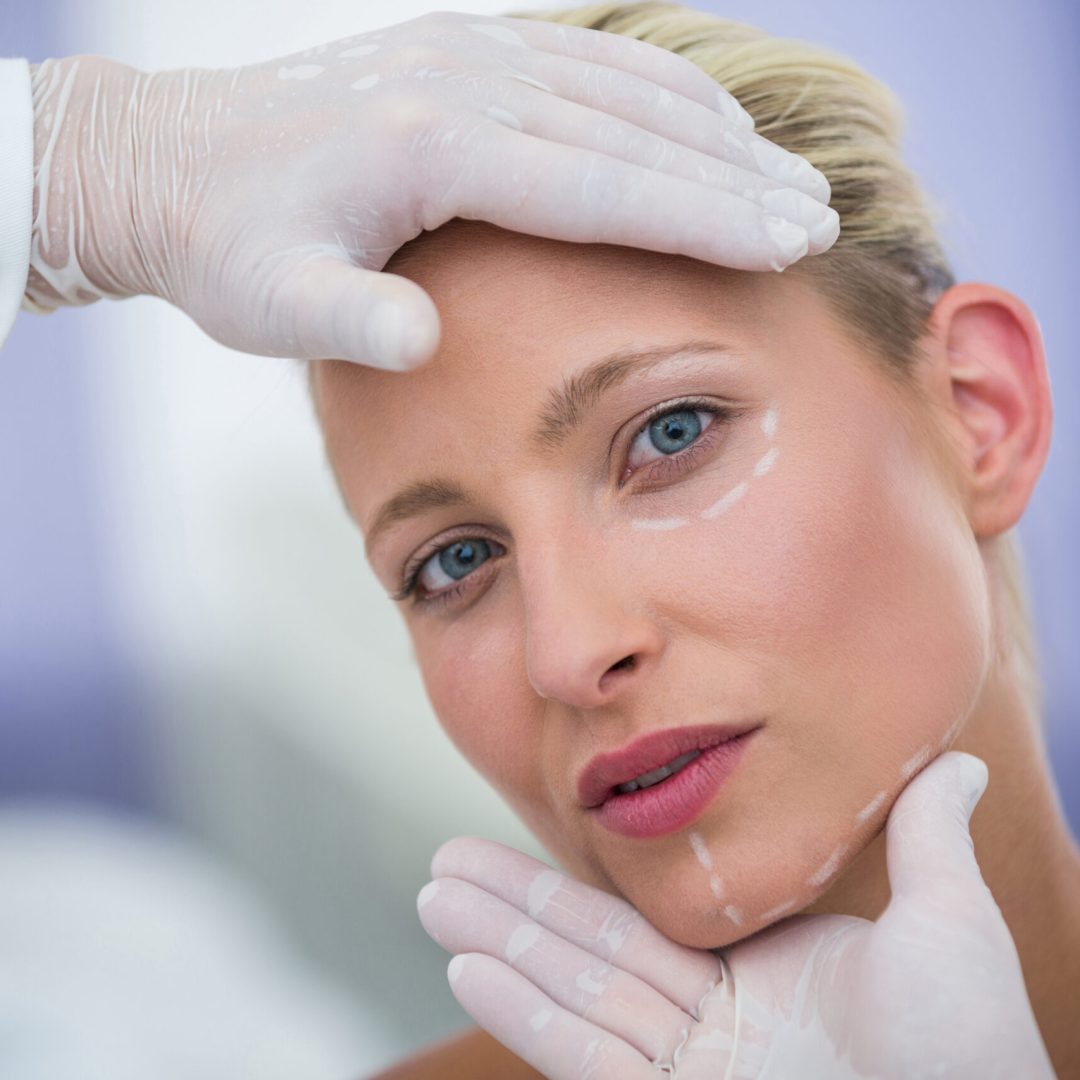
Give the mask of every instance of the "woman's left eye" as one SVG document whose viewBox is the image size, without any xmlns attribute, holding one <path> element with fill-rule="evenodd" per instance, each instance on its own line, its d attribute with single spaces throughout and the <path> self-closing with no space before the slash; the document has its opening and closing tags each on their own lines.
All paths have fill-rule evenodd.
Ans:
<svg viewBox="0 0 1080 1080">
<path fill-rule="evenodd" d="M 653 416 L 638 432 L 629 448 L 622 480 L 652 462 L 678 457 L 692 447 L 704 447 L 704 442 L 711 442 L 712 430 L 718 423 L 732 418 L 730 413 L 716 407 L 708 408 L 699 402 L 681 402 Z M 703 434 L 711 436 L 706 440 L 702 439 Z M 687 460 L 680 465 L 690 464 Z"/>
</svg>

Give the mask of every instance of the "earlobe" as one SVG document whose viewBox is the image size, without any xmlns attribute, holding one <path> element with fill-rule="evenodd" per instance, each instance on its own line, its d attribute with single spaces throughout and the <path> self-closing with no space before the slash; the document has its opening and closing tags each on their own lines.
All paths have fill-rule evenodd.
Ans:
<svg viewBox="0 0 1080 1080">
<path fill-rule="evenodd" d="M 975 536 L 986 538 L 1001 534 L 1017 523 L 1023 513 L 1048 454 L 1052 420 L 1052 407 L 1041 332 L 1032 311 L 1011 292 L 980 282 L 955 285 L 940 298 L 930 319 L 935 339 L 946 367 L 951 399 L 950 410 L 960 428 L 966 450 L 964 464 L 969 516 Z"/>
</svg>

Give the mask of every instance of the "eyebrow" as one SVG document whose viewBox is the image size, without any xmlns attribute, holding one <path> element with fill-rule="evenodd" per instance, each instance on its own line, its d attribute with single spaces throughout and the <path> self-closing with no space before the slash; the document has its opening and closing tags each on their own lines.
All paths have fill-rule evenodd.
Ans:
<svg viewBox="0 0 1080 1080">
<path fill-rule="evenodd" d="M 634 374 L 679 357 L 687 357 L 719 352 L 733 354 L 732 347 L 720 343 L 695 339 L 675 346 L 669 345 L 645 349 L 627 347 L 608 354 L 564 381 L 561 386 L 550 390 L 531 437 L 532 444 L 541 452 L 552 452 L 561 447 L 603 396 Z M 436 477 L 411 483 L 382 504 L 375 514 L 367 534 L 365 545 L 369 556 L 380 536 L 392 526 L 431 510 L 464 504 L 471 500 L 469 494 L 457 481 Z"/>
</svg>

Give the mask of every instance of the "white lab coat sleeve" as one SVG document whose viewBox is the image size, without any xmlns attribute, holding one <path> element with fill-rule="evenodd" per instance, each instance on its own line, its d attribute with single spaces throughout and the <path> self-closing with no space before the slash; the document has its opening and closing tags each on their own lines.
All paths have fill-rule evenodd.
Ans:
<svg viewBox="0 0 1080 1080">
<path fill-rule="evenodd" d="M 0 346 L 7 337 L 22 303 L 29 268 L 32 222 L 33 171 L 33 109 L 29 63 L 24 59 L 0 59 Z"/>
</svg>

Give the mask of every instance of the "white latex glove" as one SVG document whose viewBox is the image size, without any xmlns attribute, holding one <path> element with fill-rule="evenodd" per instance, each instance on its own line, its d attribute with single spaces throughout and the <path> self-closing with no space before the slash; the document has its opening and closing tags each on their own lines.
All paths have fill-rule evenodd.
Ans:
<svg viewBox="0 0 1080 1080">
<path fill-rule="evenodd" d="M 894 803 L 887 824 L 887 858 L 892 900 L 877 922 L 844 916 L 795 916 L 716 953 L 682 947 L 660 934 L 630 904 L 560 874 L 528 856 L 493 842 L 460 837 L 436 852 L 430 882 L 417 899 L 426 932 L 455 955 L 448 968 L 452 991 L 465 1010 L 500 1042 L 552 1080 L 646 1080 L 661 1073 L 687 1080 L 758 1077 L 785 1080 L 940 1077 L 967 1080 L 1039 1080 L 1055 1076 L 1029 1003 L 1014 942 L 978 868 L 968 830 L 969 815 L 986 786 L 987 766 L 967 753 L 947 752 L 912 780 Z"/>
<path fill-rule="evenodd" d="M 391 369 L 410 368 L 434 355 L 440 327 L 435 305 L 417 284 L 379 271 L 403 243 L 456 217 L 485 220 L 507 229 L 567 241 L 621 244 L 685 255 L 740 269 L 773 270 L 832 246 L 840 228 L 827 181 L 809 163 L 755 134 L 748 114 L 696 65 L 663 49 L 613 34 L 528 20 L 439 12 L 284 58 L 232 70 L 181 69 L 149 74 L 95 56 L 50 60 L 33 68 L 36 189 L 28 302 L 42 309 L 131 294 L 159 295 L 184 310 L 213 338 L 243 351 L 300 358 L 342 358 Z"/>
</svg>

